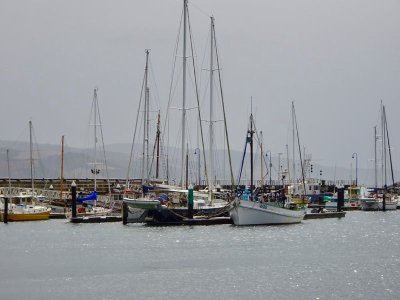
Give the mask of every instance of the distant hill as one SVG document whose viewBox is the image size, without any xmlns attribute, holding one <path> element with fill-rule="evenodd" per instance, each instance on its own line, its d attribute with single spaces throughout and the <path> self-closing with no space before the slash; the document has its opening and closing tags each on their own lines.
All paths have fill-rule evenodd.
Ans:
<svg viewBox="0 0 400 300">
<path fill-rule="evenodd" d="M 10 174 L 12 178 L 30 178 L 30 158 L 29 143 L 22 142 L 0 141 L 0 178 L 8 178 L 6 150 L 9 149 Z M 35 178 L 59 178 L 61 173 L 61 149 L 60 145 L 39 144 L 34 146 L 34 168 Z M 92 178 L 91 168 L 93 168 L 93 150 L 68 147 L 64 148 L 64 178 Z M 108 177 L 125 179 L 127 175 L 131 145 L 127 143 L 106 145 L 106 154 Z M 348 181 L 355 180 L 355 170 L 341 166 L 336 167 L 321 165 L 313 162 L 313 173 L 308 172 L 307 176 L 333 181 L 334 179 Z M 169 179 L 177 181 L 180 177 L 179 150 L 169 148 Z M 224 151 L 218 150 L 216 157 L 216 178 L 222 178 L 229 179 L 228 158 Z M 190 178 L 197 183 L 198 173 L 198 154 L 193 149 L 189 154 Z M 359 183 L 372 186 L 374 182 L 374 173 L 372 169 L 358 169 L 358 179 Z M 141 154 L 135 154 L 132 163 L 133 168 L 129 176 L 131 178 L 141 178 Z M 238 151 L 233 151 L 232 155 L 234 178 L 237 180 L 242 157 L 242 153 Z M 272 164 L 271 180 L 275 183 L 278 179 L 278 157 L 273 156 L 271 160 Z M 96 167 L 101 170 L 98 178 L 107 178 L 105 165 L 102 153 L 98 153 L 97 162 L 102 163 Z M 258 182 L 261 172 L 259 155 L 254 156 L 255 165 L 254 177 Z M 241 179 L 249 180 L 250 175 L 248 159 L 246 156 Z M 160 165 L 160 178 L 166 178 L 166 159 Z M 133 153 L 139 153 L 142 145 L 136 145 Z M 265 181 L 269 181 L 269 177 L 264 170 Z M 286 166 L 287 162 L 281 161 L 281 166 Z M 395 172 L 395 178 L 399 178 L 399 172 Z M 202 169 L 201 176 L 204 181 L 204 173 Z M 322 169 L 322 176 L 319 174 Z"/>
</svg>

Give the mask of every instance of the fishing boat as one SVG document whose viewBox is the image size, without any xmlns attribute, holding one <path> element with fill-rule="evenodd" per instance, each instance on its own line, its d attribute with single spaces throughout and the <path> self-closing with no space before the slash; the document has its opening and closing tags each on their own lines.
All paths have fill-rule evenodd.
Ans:
<svg viewBox="0 0 400 300">
<path fill-rule="evenodd" d="M 305 213 L 305 208 L 300 208 L 283 195 L 274 201 L 269 200 L 265 201 L 257 196 L 253 191 L 253 136 L 254 132 L 253 128 L 254 122 L 253 115 L 251 112 L 249 128 L 246 138 L 246 143 L 250 143 L 250 156 L 251 176 L 250 185 L 247 192 L 246 190 L 231 203 L 230 211 L 230 215 L 235 225 L 259 225 L 288 224 L 299 223 L 303 220 Z"/>
</svg>

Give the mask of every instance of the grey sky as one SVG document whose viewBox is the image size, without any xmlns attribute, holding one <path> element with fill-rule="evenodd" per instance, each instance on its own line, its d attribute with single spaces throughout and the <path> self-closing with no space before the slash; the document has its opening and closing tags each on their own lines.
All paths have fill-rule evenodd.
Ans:
<svg viewBox="0 0 400 300">
<path fill-rule="evenodd" d="M 191 0 L 189 6 L 198 54 L 201 58 L 208 32 L 209 20 L 206 14 L 215 15 L 218 44 L 222 63 L 224 89 L 232 148 L 242 150 L 252 95 L 258 130 L 263 130 L 265 147 L 274 153 L 284 152 L 285 144 L 290 143 L 290 101 L 295 101 L 296 110 L 302 144 L 319 164 L 348 166 L 352 161 L 352 152 L 358 152 L 359 167 L 368 167 L 373 156 L 373 127 L 379 123 L 380 99 L 386 106 L 395 166 L 400 169 L 400 142 L 397 130 L 400 126 L 400 2 L 396 0 L 343 0 L 265 1 Z M 145 60 L 144 49 L 149 47 L 161 107 L 166 105 L 172 65 L 172 59 L 182 7 L 182 0 L 122 1 L 57 1 L 53 0 L 27 1 L 1 0 L 0 5 L 0 95 L 2 110 L 0 121 L 0 140 L 16 140 L 31 118 L 34 124 L 38 142 L 56 144 L 60 142 L 61 135 L 66 135 L 67 145 L 80 147 L 86 146 L 82 132 L 87 131 L 93 88 L 98 87 L 105 143 L 131 143 Z"/>
</svg>

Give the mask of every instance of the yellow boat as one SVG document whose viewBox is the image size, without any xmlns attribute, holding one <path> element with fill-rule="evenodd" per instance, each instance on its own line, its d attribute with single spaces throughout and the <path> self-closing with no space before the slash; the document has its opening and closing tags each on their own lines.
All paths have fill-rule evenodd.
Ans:
<svg viewBox="0 0 400 300">
<path fill-rule="evenodd" d="M 38 211 L 36 207 L 36 211 L 16 212 L 14 211 L 8 214 L 8 221 L 27 221 L 44 220 L 48 220 L 50 216 L 50 213 L 51 209 L 49 208 L 43 207 L 39 207 L 42 208 Z"/>
<path fill-rule="evenodd" d="M 24 204 L 16 204 L 10 203 L 12 204 L 8 204 L 8 221 L 27 221 L 44 220 L 48 220 L 50 216 L 51 208 L 43 206 L 30 205 Z M 4 211 L 1 212 L 3 218 Z"/>
</svg>

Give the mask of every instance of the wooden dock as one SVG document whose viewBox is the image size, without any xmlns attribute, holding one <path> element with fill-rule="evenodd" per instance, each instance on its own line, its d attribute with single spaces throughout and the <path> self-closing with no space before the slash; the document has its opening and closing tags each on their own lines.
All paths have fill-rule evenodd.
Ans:
<svg viewBox="0 0 400 300">
<path fill-rule="evenodd" d="M 53 219 L 67 219 L 67 215 L 65 213 L 61 213 L 51 212 L 50 215 L 50 217 L 48 218 Z"/>
<path fill-rule="evenodd" d="M 122 216 L 120 215 L 111 215 L 109 216 L 86 216 L 80 217 L 70 218 L 70 222 L 73 223 L 99 223 L 118 222 L 122 222 Z"/>
<path fill-rule="evenodd" d="M 337 212 L 333 211 L 331 212 L 327 211 L 329 212 L 310 213 L 306 213 L 304 219 L 304 220 L 311 219 L 315 219 L 334 218 L 340 218 L 345 217 L 346 213 L 347 212 L 341 211 L 343 212 Z"/>
<path fill-rule="evenodd" d="M 195 218 L 191 219 L 187 218 L 181 220 L 175 221 L 168 221 L 164 222 L 162 221 L 158 221 L 152 218 L 147 218 L 143 221 L 148 225 L 156 226 L 185 225 L 208 225 L 229 224 L 233 224 L 232 219 L 229 217 L 215 217 L 213 218 Z"/>
</svg>

